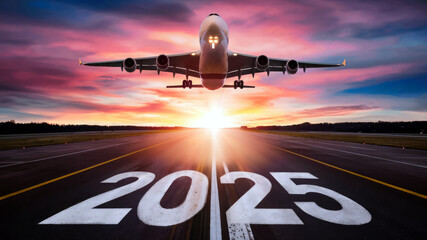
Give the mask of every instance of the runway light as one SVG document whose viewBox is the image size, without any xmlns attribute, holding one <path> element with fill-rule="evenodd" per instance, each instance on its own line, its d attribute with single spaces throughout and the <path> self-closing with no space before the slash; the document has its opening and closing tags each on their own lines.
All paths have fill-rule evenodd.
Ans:
<svg viewBox="0 0 427 240">
<path fill-rule="evenodd" d="M 234 53 L 233 56 L 237 56 L 237 53 Z"/>
</svg>

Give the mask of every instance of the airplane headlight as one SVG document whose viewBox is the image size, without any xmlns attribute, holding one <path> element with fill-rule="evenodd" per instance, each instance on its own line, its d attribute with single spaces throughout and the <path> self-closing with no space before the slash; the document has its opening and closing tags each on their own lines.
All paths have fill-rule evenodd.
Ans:
<svg viewBox="0 0 427 240">
<path fill-rule="evenodd" d="M 218 44 L 218 37 L 216 36 L 209 36 L 209 41 L 208 41 L 211 45 L 211 49 L 215 49 L 216 44 Z"/>
</svg>

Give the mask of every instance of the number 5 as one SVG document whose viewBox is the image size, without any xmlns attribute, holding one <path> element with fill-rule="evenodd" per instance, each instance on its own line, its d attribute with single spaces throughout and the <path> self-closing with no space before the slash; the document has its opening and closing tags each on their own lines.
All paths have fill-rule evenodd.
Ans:
<svg viewBox="0 0 427 240">
<path fill-rule="evenodd" d="M 295 178 L 302 179 L 318 179 L 309 173 L 297 172 L 293 173 L 275 172 L 270 173 L 282 186 L 290 194 L 296 194 L 317 193 L 322 194 L 331 198 L 338 202 L 343 208 L 339 210 L 328 210 L 319 206 L 314 202 L 295 202 L 296 205 L 302 210 L 308 214 L 319 219 L 333 223 L 347 225 L 360 225 L 368 223 L 371 221 L 371 216 L 369 212 L 359 204 L 348 198 L 332 190 L 319 186 L 302 184 L 297 186 L 291 179 Z"/>
</svg>

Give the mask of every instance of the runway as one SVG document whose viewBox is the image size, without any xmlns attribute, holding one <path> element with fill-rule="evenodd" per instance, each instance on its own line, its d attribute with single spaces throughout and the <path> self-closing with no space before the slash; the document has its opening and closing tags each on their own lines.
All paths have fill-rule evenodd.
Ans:
<svg viewBox="0 0 427 240">
<path fill-rule="evenodd" d="M 427 151 L 333 141 L 301 138 L 232 129 L 223 129 L 215 131 L 195 129 L 148 134 L 141 136 L 11 150 L 0 151 L 0 214 L 1 239 L 425 239 L 427 218 Z"/>
</svg>

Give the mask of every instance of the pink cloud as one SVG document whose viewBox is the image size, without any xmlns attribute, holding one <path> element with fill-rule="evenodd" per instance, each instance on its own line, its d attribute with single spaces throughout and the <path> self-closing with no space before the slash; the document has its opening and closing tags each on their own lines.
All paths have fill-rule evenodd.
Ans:
<svg viewBox="0 0 427 240">
<path fill-rule="evenodd" d="M 90 121 L 102 123 L 106 118 L 110 122 L 174 124 L 188 124 L 190 119 L 199 117 L 213 104 L 219 104 L 236 122 L 257 123 L 272 123 L 292 119 L 296 121 L 311 118 L 326 118 L 332 116 L 350 116 L 354 113 L 370 112 L 369 106 L 392 106 L 395 101 L 383 98 L 379 104 L 367 102 L 366 98 L 341 99 L 340 106 L 335 105 L 336 97 L 330 96 L 335 92 L 348 88 L 352 84 L 396 74 L 402 74 L 416 67 L 413 63 L 378 64 L 371 60 L 382 54 L 378 50 L 385 46 L 393 47 L 401 43 L 397 37 L 373 39 L 353 39 L 354 29 L 346 28 L 356 23 L 368 28 L 411 17 L 411 8 L 405 5 L 402 14 L 389 14 L 382 11 L 383 4 L 373 4 L 371 8 L 353 3 L 332 2 L 304 4 L 293 2 L 272 1 L 267 4 L 253 1 L 243 3 L 215 2 L 208 4 L 194 2 L 194 13 L 184 21 L 139 20 L 98 13 L 97 17 L 112 24 L 106 29 L 92 29 L 59 27 L 54 25 L 35 24 L 30 26 L 1 23 L 0 30 L 10 34 L 9 43 L 17 39 L 25 40 L 19 45 L 0 45 L 0 70 L 3 77 L 0 82 L 5 100 L 15 99 L 7 108 L 29 113 L 49 115 L 53 121 Z M 94 68 L 79 66 L 76 61 L 80 56 L 86 61 L 114 60 L 129 57 L 155 56 L 161 53 L 168 54 L 198 50 L 198 38 L 199 24 L 211 12 L 217 11 L 228 22 L 230 30 L 230 50 L 256 55 L 264 54 L 268 56 L 308 61 L 333 57 L 348 56 L 346 68 L 334 70 L 316 70 L 308 69 L 306 75 L 301 72 L 292 76 L 274 73 L 268 78 L 262 73 L 254 79 L 245 76 L 246 84 L 257 85 L 255 89 L 236 90 L 224 89 L 214 92 L 201 89 L 184 90 L 180 89 L 165 89 L 166 85 L 180 83 L 184 77 L 178 76 L 174 79 L 170 73 L 156 73 L 145 71 L 141 74 L 121 72 L 118 68 Z M 37 101 L 47 104 L 51 101 L 55 103 L 55 108 L 47 109 L 41 104 L 31 103 Z M 337 34 L 333 37 L 323 39 L 317 35 L 324 33 Z M 375 63 L 371 66 L 360 64 L 371 61 Z M 360 65 L 353 69 L 353 59 Z M 199 83 L 199 79 L 193 79 L 193 83 Z M 333 32 L 338 25 L 339 33 Z M 235 79 L 228 79 L 228 85 Z M 74 117 L 81 114 L 86 117 Z"/>
</svg>

